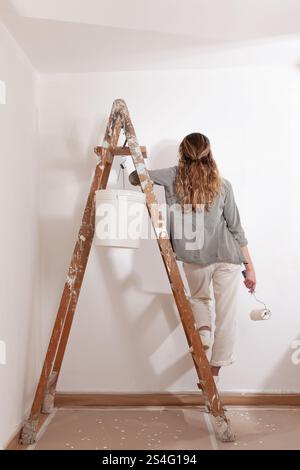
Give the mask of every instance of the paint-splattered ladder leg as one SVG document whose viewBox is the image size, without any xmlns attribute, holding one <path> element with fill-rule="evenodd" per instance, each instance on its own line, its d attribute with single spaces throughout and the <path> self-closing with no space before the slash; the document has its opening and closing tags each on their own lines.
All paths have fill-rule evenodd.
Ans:
<svg viewBox="0 0 300 470">
<path fill-rule="evenodd" d="M 89 242 L 81 252 L 81 255 L 77 265 L 78 275 L 77 275 L 72 288 L 74 290 L 67 310 L 66 317 L 60 338 L 54 363 L 53 370 L 50 376 L 43 402 L 42 409 L 42 413 L 50 413 L 53 411 L 56 388 L 67 344 L 71 329 L 84 275 L 94 234 L 94 228 L 89 238 Z M 108 161 L 104 165 L 104 169 L 97 185 L 96 189 L 104 189 L 106 188 L 112 163 Z M 91 211 L 91 221 L 94 221 L 95 207 L 93 207 Z"/>
<path fill-rule="evenodd" d="M 83 276 L 84 266 L 84 261 L 83 256 L 87 259 L 91 244 L 93 234 L 87 225 L 83 223 L 76 243 L 61 300 L 48 348 L 42 371 L 36 391 L 31 411 L 30 416 L 24 425 L 21 434 L 20 440 L 22 444 L 34 444 L 42 405 L 45 396 L 46 390 L 48 394 L 53 395 L 53 386 L 57 379 L 52 372 L 52 366 L 57 350 L 58 345 L 65 322 L 67 312 L 74 309 L 76 305 L 79 293 L 79 288 L 80 280 Z M 91 212 L 94 189 L 96 182 L 100 175 L 100 170 L 96 169 L 95 175 L 85 211 L 85 220 L 89 217 Z M 49 396 L 46 395 L 46 401 L 49 402 Z"/>
</svg>

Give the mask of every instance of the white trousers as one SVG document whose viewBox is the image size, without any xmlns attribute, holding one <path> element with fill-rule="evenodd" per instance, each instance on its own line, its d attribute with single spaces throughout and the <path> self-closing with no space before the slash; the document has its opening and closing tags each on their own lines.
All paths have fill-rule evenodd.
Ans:
<svg viewBox="0 0 300 470">
<path fill-rule="evenodd" d="M 215 323 L 214 338 L 211 353 L 210 365 L 214 366 L 226 366 L 234 363 L 234 347 L 236 334 L 237 302 L 238 287 L 241 281 L 241 264 L 236 264 L 221 262 L 203 266 L 192 263 L 183 262 L 183 267 L 191 293 L 190 302 L 198 328 L 205 326 L 212 328 L 212 309 L 211 284 L 212 284 L 215 302 Z"/>
</svg>

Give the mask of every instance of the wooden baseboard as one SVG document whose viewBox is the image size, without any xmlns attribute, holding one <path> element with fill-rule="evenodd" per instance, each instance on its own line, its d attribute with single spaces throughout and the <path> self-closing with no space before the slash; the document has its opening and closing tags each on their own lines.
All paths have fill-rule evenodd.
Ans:
<svg viewBox="0 0 300 470">
<path fill-rule="evenodd" d="M 204 406 L 204 401 L 200 392 L 172 393 L 168 393 L 125 393 L 121 394 L 105 393 L 98 394 L 80 393 L 57 393 L 55 400 L 55 407 L 60 408 L 76 408 L 85 407 L 89 408 L 96 407 L 116 407 L 125 406 L 129 407 L 148 406 Z M 221 393 L 221 398 L 224 405 L 231 406 L 300 406 L 300 394 L 269 394 L 257 393 L 231 394 Z M 6 450 L 26 450 L 27 446 L 19 445 L 20 430 L 6 447 Z M 41 415 L 41 419 L 39 425 L 39 430 L 47 418 L 49 415 Z"/>
<path fill-rule="evenodd" d="M 133 393 L 114 394 L 110 393 L 95 394 L 81 393 L 57 393 L 55 401 L 55 406 L 59 408 L 62 407 L 74 407 L 133 406 L 204 406 L 203 396 L 199 393 L 191 392 L 185 393 L 143 393 L 139 394 Z M 230 394 L 222 393 L 221 397 L 223 404 L 230 406 L 300 406 L 300 394 L 262 394 L 258 393 L 236 394 Z"/>
</svg>

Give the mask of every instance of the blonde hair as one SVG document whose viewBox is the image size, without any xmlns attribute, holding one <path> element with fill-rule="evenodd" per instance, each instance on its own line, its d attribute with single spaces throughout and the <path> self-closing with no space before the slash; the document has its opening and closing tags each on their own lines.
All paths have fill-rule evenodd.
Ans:
<svg viewBox="0 0 300 470">
<path fill-rule="evenodd" d="M 184 137 L 179 147 L 179 154 L 178 169 L 176 177 L 175 186 L 178 199 L 181 206 L 190 204 L 195 211 L 197 203 L 205 205 L 205 210 L 209 211 L 212 204 L 216 196 L 220 193 L 221 185 L 221 178 L 215 161 L 213 158 L 209 139 L 204 135 L 200 133 L 192 133 Z"/>
</svg>

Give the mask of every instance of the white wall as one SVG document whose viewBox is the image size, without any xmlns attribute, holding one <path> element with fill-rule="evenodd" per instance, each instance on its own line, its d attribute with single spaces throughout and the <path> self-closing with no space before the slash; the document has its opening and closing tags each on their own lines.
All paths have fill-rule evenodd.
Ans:
<svg viewBox="0 0 300 470">
<path fill-rule="evenodd" d="M 112 103 L 115 98 L 124 98 L 128 104 L 140 143 L 147 146 L 149 153 L 148 168 L 158 168 L 176 164 L 177 146 L 183 136 L 192 131 L 202 131 L 211 138 L 214 154 L 222 172 L 232 182 L 257 271 L 257 294 L 272 308 L 273 316 L 269 322 L 250 322 L 249 313 L 256 304 L 241 282 L 236 363 L 223 371 L 221 385 L 224 390 L 300 391 L 299 368 L 291 363 L 292 342 L 300 336 L 298 313 L 299 213 L 297 202 L 300 197 L 298 175 L 300 167 L 299 156 L 298 124 L 300 115 L 299 70 L 292 68 L 235 67 L 210 70 L 199 70 L 43 76 L 40 89 L 41 227 L 42 317 L 45 348 L 54 320 L 95 163 L 92 147 L 101 142 Z M 64 391 L 168 391 L 197 390 L 196 377 L 171 292 L 155 241 L 143 241 L 142 249 L 130 252 L 93 247 L 79 302 L 58 388 Z M 156 188 L 159 198 L 164 197 L 160 188 Z"/>
<path fill-rule="evenodd" d="M 41 360 L 36 347 L 39 340 L 39 326 L 37 312 L 39 291 L 37 282 L 38 262 L 38 229 L 37 158 L 35 146 L 36 118 L 36 77 L 30 64 L 1 22 L 0 25 L 0 79 L 6 86 L 6 104 L 0 104 L 0 155 L 1 229 L 0 233 L 1 245 L 0 281 L 1 299 L 0 338 L 3 352 L 0 365 L 0 386 L 1 390 L 0 411 L 0 447 L 5 445 L 17 430 L 31 402 L 35 377 Z"/>
</svg>

